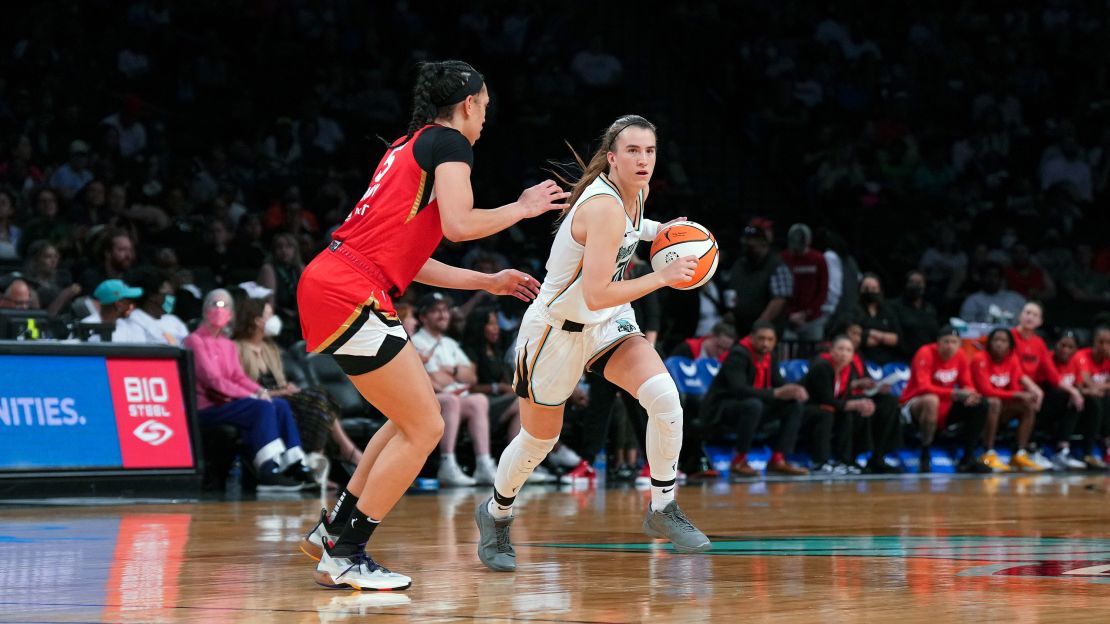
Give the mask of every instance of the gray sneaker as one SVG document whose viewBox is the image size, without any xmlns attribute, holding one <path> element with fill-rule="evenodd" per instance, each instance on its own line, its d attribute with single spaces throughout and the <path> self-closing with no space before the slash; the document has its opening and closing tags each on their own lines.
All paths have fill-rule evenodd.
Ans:
<svg viewBox="0 0 1110 624">
<path fill-rule="evenodd" d="M 711 549 L 711 542 L 703 533 L 694 526 L 680 509 L 675 501 L 671 501 L 662 511 L 652 511 L 650 507 L 643 523 L 644 532 L 651 537 L 671 540 L 675 551 L 687 553 L 698 553 Z"/>
<path fill-rule="evenodd" d="M 483 564 L 491 570 L 507 572 L 516 570 L 515 551 L 511 545 L 509 530 L 514 518 L 511 516 L 504 520 L 495 519 L 488 511 L 488 504 L 492 497 L 483 501 L 477 508 L 475 512 L 475 518 L 480 534 L 478 545 L 478 555 Z"/>
</svg>

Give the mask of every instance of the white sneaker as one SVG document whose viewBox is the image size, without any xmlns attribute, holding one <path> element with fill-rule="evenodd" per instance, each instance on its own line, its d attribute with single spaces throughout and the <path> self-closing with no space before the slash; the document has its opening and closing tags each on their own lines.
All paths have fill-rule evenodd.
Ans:
<svg viewBox="0 0 1110 624">
<path fill-rule="evenodd" d="M 1064 448 L 1057 451 L 1052 460 L 1053 468 L 1058 471 L 1081 470 L 1085 470 L 1087 466 L 1084 462 L 1071 457 L 1069 448 Z"/>
<path fill-rule="evenodd" d="M 476 485 L 477 481 L 473 478 L 465 474 L 453 457 L 449 459 L 442 458 L 437 476 L 439 483 L 441 487 L 468 487 Z"/>
<path fill-rule="evenodd" d="M 1050 461 L 1039 449 L 1030 455 L 1032 460 L 1044 470 L 1052 470 L 1054 467 L 1054 463 L 1051 459 Z"/>
<path fill-rule="evenodd" d="M 528 483 L 537 484 L 552 483 L 558 481 L 557 477 L 544 467 L 541 465 L 536 467 L 528 477 L 527 480 Z"/>
<path fill-rule="evenodd" d="M 379 565 L 365 552 L 356 553 L 348 557 L 332 556 L 325 547 L 320 561 L 314 573 L 314 579 L 320 585 L 334 589 L 348 587 L 360 590 L 375 590 L 382 591 L 406 589 L 411 586 L 411 578 L 391 571 Z"/>
<path fill-rule="evenodd" d="M 559 468 L 568 469 L 572 469 L 579 465 L 582 459 L 575 451 L 564 444 L 560 444 L 559 446 L 548 454 L 548 460 L 554 465 Z"/>
<path fill-rule="evenodd" d="M 493 485 L 495 481 L 497 469 L 497 465 L 489 455 L 477 458 L 476 462 L 476 466 L 473 477 L 474 481 L 479 485 Z"/>
</svg>

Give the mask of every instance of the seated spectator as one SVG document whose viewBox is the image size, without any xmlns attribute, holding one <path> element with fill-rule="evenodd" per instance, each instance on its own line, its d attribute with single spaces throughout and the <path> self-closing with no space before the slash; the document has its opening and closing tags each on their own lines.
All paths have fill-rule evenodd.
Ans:
<svg viewBox="0 0 1110 624">
<path fill-rule="evenodd" d="M 15 277 L 7 284 L 0 299 L 0 308 L 28 310 L 29 309 L 39 309 L 37 297 L 26 280 L 19 277 Z"/>
<path fill-rule="evenodd" d="M 924 273 L 915 269 L 907 275 L 906 283 L 901 299 L 891 299 L 888 303 L 898 321 L 901 332 L 899 344 L 900 359 L 909 361 L 921 346 L 933 341 L 939 329 L 937 309 L 925 297 L 927 286 Z"/>
<path fill-rule="evenodd" d="M 1094 329 L 1092 336 L 1092 346 L 1078 351 L 1075 356 L 1079 360 L 1075 366 L 1082 376 L 1082 386 L 1089 397 L 1088 401 L 1094 405 L 1099 434 L 1102 438 L 1104 452 L 1103 461 L 1110 464 L 1110 327 L 1100 326 Z M 1092 450 L 1097 456 L 1097 449 Z"/>
<path fill-rule="evenodd" d="M 271 305 L 262 300 L 252 298 L 241 301 L 237 308 L 233 336 L 240 363 L 247 376 L 264 388 L 274 397 L 280 397 L 288 402 L 296 419 L 304 449 L 310 453 L 324 453 L 330 439 L 336 451 L 328 454 L 331 459 L 358 465 L 362 453 L 345 433 L 340 420 L 340 408 L 323 388 L 300 388 L 286 378 L 280 349 L 272 339 L 281 332 L 281 319 L 273 315 Z"/>
<path fill-rule="evenodd" d="M 16 201 L 15 196 L 9 189 L 0 187 L 0 260 L 18 259 L 22 230 L 16 224 Z"/>
<path fill-rule="evenodd" d="M 500 340 L 501 333 L 495 310 L 488 308 L 480 308 L 467 317 L 463 337 L 463 351 L 475 365 L 477 381 L 470 390 L 489 396 L 489 412 L 492 430 L 499 430 L 503 427 L 507 428 L 507 439 L 512 440 L 519 431 L 519 404 L 512 386 L 514 371 L 505 361 Z"/>
<path fill-rule="evenodd" d="M 855 381 L 866 374 L 860 361 L 860 368 L 856 371 L 855 352 L 851 341 L 847 336 L 839 335 L 833 339 L 830 350 L 814 359 L 803 382 L 809 397 L 804 410 L 805 426 L 812 431 L 810 449 L 813 474 L 857 475 L 861 472 L 852 454 L 853 432 L 862 420 L 874 415 L 875 405 L 870 399 L 854 396 Z"/>
<path fill-rule="evenodd" d="M 736 451 L 730 466 L 730 475 L 734 477 L 753 477 L 758 473 L 749 465 L 747 456 L 759 424 L 764 417 L 782 420 L 778 437 L 773 446 L 773 455 L 767 466 L 767 472 L 789 475 L 806 475 L 809 471 L 785 460 L 787 455 L 793 453 L 802 419 L 804 402 L 809 398 L 804 386 L 796 384 L 787 384 L 779 372 L 779 364 L 773 353 L 778 338 L 772 324 L 761 321 L 754 324 L 751 334 L 733 346 L 709 388 L 702 406 L 702 413 L 708 416 L 708 421 L 721 428 L 728 428 L 737 432 Z"/>
<path fill-rule="evenodd" d="M 1022 243 L 1016 243 L 1010 250 L 1010 264 L 1004 269 L 1004 279 L 1009 288 L 1026 298 L 1047 301 L 1056 297 L 1055 283 L 1047 273 L 1031 261 L 1029 247 Z"/>
<path fill-rule="evenodd" d="M 112 228 L 101 233 L 94 244 L 92 257 L 96 260 L 95 264 L 87 268 L 81 275 L 79 281 L 83 292 L 91 292 L 102 282 L 107 279 L 122 279 L 127 272 L 134 265 L 135 259 L 134 242 L 129 233 L 121 229 Z"/>
<path fill-rule="evenodd" d="M 28 255 L 24 270 L 25 277 L 34 286 L 41 305 L 45 306 L 50 317 L 56 316 L 68 306 L 81 292 L 81 287 L 73 281 L 68 271 L 58 268 L 61 257 L 59 252 L 49 241 L 41 240 L 33 242 L 28 248 Z"/>
<path fill-rule="evenodd" d="M 69 253 L 75 250 L 75 242 L 73 238 L 73 225 L 60 215 L 58 195 L 52 189 L 44 187 L 38 190 L 34 197 L 32 204 L 34 208 L 34 216 L 26 224 L 20 238 L 19 248 L 20 256 L 26 256 L 27 247 L 33 242 L 39 240 L 47 240 L 54 244 L 62 253 Z M 87 288 L 86 292 L 90 292 L 99 282 L 98 281 Z"/>
<path fill-rule="evenodd" d="M 951 227 L 943 226 L 937 231 L 937 244 L 924 252 L 917 266 L 925 275 L 931 290 L 927 293 L 929 297 L 938 302 L 955 297 L 968 272 L 969 264 L 968 255 L 959 247 L 955 231 Z"/>
<path fill-rule="evenodd" d="M 1060 374 L 1062 384 L 1080 389 L 1084 399 L 1076 409 L 1065 410 L 1054 435 L 1057 442 L 1053 461 L 1057 470 L 1077 470 L 1086 468 L 1092 470 L 1106 470 L 1107 466 L 1098 452 L 1100 418 L 1097 391 L 1084 384 L 1084 376 L 1081 367 L 1084 358 L 1077 357 L 1078 341 L 1074 332 L 1066 331 L 1058 338 L 1052 357 L 1053 364 Z M 1071 437 L 1078 425 L 1082 436 L 1082 443 L 1073 455 L 1071 445 Z M 1046 395 L 1046 407 L 1050 402 L 1052 395 Z"/>
<path fill-rule="evenodd" d="M 187 327 L 183 321 L 172 313 L 175 301 L 171 285 L 165 273 L 158 269 L 150 267 L 143 267 L 130 274 L 130 282 L 144 291 L 136 302 L 136 307 L 129 317 L 129 321 L 133 323 L 142 331 L 145 338 L 143 342 L 166 344 L 173 346 L 181 345 L 189 333 Z"/>
<path fill-rule="evenodd" d="M 878 276 L 872 273 L 865 273 L 860 284 L 860 300 L 852 319 L 863 328 L 863 336 L 860 353 L 865 360 L 880 364 L 886 364 L 900 359 L 901 355 L 899 348 L 902 330 L 896 313 L 884 300 L 880 281 Z"/>
<path fill-rule="evenodd" d="M 142 294 L 142 289 L 129 286 L 121 280 L 105 280 L 94 290 L 93 297 L 96 307 L 96 311 L 81 319 L 80 323 L 115 325 L 110 341 L 121 343 L 139 343 L 146 342 L 144 332 L 128 320 L 135 306 L 135 302 Z M 99 342 L 99 336 L 94 333 L 89 338 L 88 342 Z"/>
<path fill-rule="evenodd" d="M 743 253 L 730 269 L 728 286 L 724 294 L 725 305 L 731 308 L 737 332 L 743 334 L 749 332 L 755 322 L 760 321 L 772 322 L 777 328 L 784 325 L 786 304 L 793 292 L 793 276 L 779 254 L 772 253 L 773 230 L 772 223 L 765 219 L 755 218 L 745 228 L 741 240 Z"/>
<path fill-rule="evenodd" d="M 1095 256 L 1092 246 L 1088 244 L 1079 244 L 1076 249 L 1075 264 L 1063 275 L 1063 289 L 1074 300 L 1078 302 L 1110 301 L 1110 277 L 1097 271 L 1094 266 Z"/>
<path fill-rule="evenodd" d="M 257 280 L 259 284 L 274 291 L 272 298 L 275 314 L 281 318 L 283 323 L 283 334 L 279 337 L 278 344 L 290 344 L 301 339 L 299 314 L 297 305 L 296 290 L 305 265 L 301 257 L 299 243 L 293 235 L 286 233 L 280 233 L 275 236 L 272 242 L 272 253 L 268 262 L 262 266 Z"/>
<path fill-rule="evenodd" d="M 967 322 L 987 323 L 1002 322 L 1007 324 L 1016 319 L 1025 303 L 1025 298 L 1017 293 L 1006 290 L 1001 266 L 995 263 L 988 263 L 983 270 L 981 278 L 981 290 L 967 297 L 960 308 L 960 318 Z"/>
<path fill-rule="evenodd" d="M 185 339 L 184 346 L 194 353 L 197 388 L 197 415 L 202 427 L 229 424 L 240 430 L 250 453 L 250 463 L 258 477 L 259 489 L 295 490 L 315 484 L 313 473 L 302 461 L 305 456 L 291 408 L 285 400 L 272 397 L 269 392 L 245 374 L 239 362 L 234 344 L 225 334 L 233 316 L 233 300 L 227 291 L 218 288 L 207 295 L 203 307 L 204 319 L 198 328 Z"/>
<path fill-rule="evenodd" d="M 788 248 L 780 253 L 783 261 L 791 271 L 793 278 L 793 292 L 786 303 L 787 327 L 783 339 L 794 340 L 818 341 L 824 338 L 825 325 L 827 318 L 823 309 L 829 290 L 829 278 L 828 267 L 823 253 L 811 248 L 812 234 L 809 227 L 804 224 L 793 224 L 788 233 Z"/>
<path fill-rule="evenodd" d="M 716 359 L 723 362 L 736 342 L 738 337 L 735 327 L 725 322 L 720 322 L 714 325 L 709 335 L 686 339 L 673 350 L 671 355 L 686 357 L 693 359 L 706 358 Z"/>
<path fill-rule="evenodd" d="M 975 457 L 975 448 L 986 424 L 988 405 L 975 388 L 967 358 L 960 350 L 959 334 L 948 324 L 940 328 L 937 341 L 920 348 L 912 360 L 910 378 L 901 396 L 902 409 L 919 427 L 921 442 L 919 473 L 931 472 L 931 447 L 938 431 L 943 431 L 947 423 L 959 423 L 962 427 L 963 454 L 957 468 L 958 472 L 990 473 L 992 469 Z"/>
<path fill-rule="evenodd" d="M 979 459 L 996 472 L 1005 472 L 1011 469 L 1027 472 L 1039 472 L 1044 470 L 1027 451 L 1038 411 L 1043 403 L 1044 393 L 1022 369 L 1020 361 L 1014 351 L 1014 337 L 1008 329 L 998 328 L 989 333 L 986 351 L 979 352 L 972 359 L 971 365 L 972 375 L 977 391 L 987 399 L 988 413 L 983 439 L 985 452 Z M 1006 423 L 1016 417 L 1019 422 L 1016 434 L 1015 452 L 1008 468 L 1000 459 L 994 449 L 999 422 Z"/>
<path fill-rule="evenodd" d="M 891 385 L 879 385 L 866 373 L 866 367 L 859 353 L 863 337 L 863 327 L 856 323 L 848 322 L 839 333 L 849 338 L 854 350 L 852 373 L 856 378 L 852 382 L 852 391 L 857 394 L 868 395 L 875 406 L 875 414 L 864 421 L 865 427 L 861 430 L 862 435 L 855 437 L 857 449 L 853 451 L 853 458 L 863 452 L 871 451 L 871 456 L 864 469 L 864 473 L 875 474 L 899 473 L 903 470 L 886 463 L 885 456 L 899 446 L 902 441 L 902 433 L 899 401 L 893 394 Z"/>
<path fill-rule="evenodd" d="M 49 185 L 56 190 L 67 200 L 73 199 L 81 189 L 93 180 L 94 174 L 88 169 L 90 148 L 88 144 L 80 140 L 75 140 L 69 146 L 69 161 L 57 168 L 49 180 Z"/>
<path fill-rule="evenodd" d="M 496 474 L 496 464 L 490 454 L 489 429 L 489 400 L 484 394 L 470 392 L 477 379 L 475 367 L 455 340 L 445 335 L 451 318 L 447 298 L 437 291 L 422 296 L 415 307 L 422 327 L 412 337 L 412 344 L 425 360 L 425 365 L 439 400 L 445 424 L 444 434 L 439 447 L 441 455 L 438 478 L 442 486 L 492 485 Z M 463 420 L 467 422 L 476 460 L 474 477 L 467 476 L 458 464 L 455 455 L 458 431 Z"/>
</svg>

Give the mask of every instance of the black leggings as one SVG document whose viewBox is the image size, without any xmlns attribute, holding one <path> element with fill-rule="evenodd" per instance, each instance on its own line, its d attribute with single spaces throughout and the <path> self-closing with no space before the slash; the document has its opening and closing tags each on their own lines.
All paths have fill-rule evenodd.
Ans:
<svg viewBox="0 0 1110 624">
<path fill-rule="evenodd" d="M 774 399 L 766 401 L 752 397 L 744 399 L 725 399 L 719 407 L 716 421 L 723 427 L 732 429 L 737 433 L 736 450 L 740 455 L 748 453 L 759 424 L 763 418 L 782 420 L 778 437 L 773 446 L 773 451 L 789 454 L 794 452 L 803 416 L 803 403 L 793 400 L 789 401 Z"/>
</svg>

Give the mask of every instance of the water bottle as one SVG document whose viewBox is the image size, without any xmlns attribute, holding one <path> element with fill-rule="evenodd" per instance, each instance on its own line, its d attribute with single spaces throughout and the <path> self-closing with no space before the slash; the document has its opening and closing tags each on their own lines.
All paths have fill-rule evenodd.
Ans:
<svg viewBox="0 0 1110 624">
<path fill-rule="evenodd" d="M 233 460 L 232 464 L 228 473 L 226 484 L 226 494 L 230 497 L 239 497 L 241 493 L 242 483 L 242 472 L 243 466 L 240 456 L 236 455 Z"/>
</svg>

